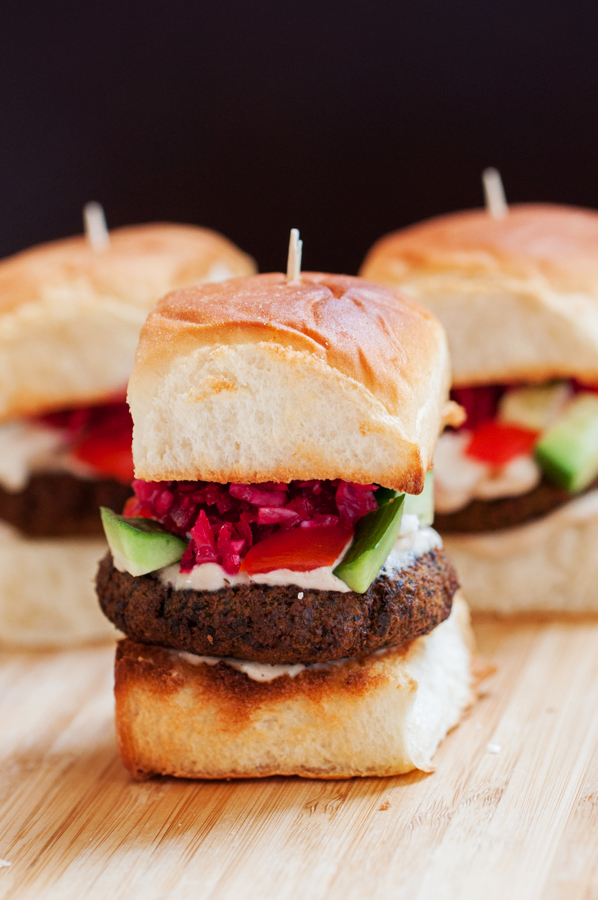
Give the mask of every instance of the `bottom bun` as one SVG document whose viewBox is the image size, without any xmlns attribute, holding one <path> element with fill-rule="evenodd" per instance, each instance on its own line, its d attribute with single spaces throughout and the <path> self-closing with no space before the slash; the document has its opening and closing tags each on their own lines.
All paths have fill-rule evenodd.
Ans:
<svg viewBox="0 0 598 900">
<path fill-rule="evenodd" d="M 11 527 L 0 523 L 0 645 L 9 647 L 39 649 L 67 646 L 116 637 L 117 632 L 100 611 L 94 588 L 94 580 L 99 560 L 106 550 L 105 540 L 97 538 L 74 538 L 36 539 L 23 537 Z"/>
<path fill-rule="evenodd" d="M 598 613 L 598 491 L 594 490 L 570 502 L 548 515 L 530 524 L 478 535 L 443 535 L 444 548 L 454 564 L 464 591 L 473 610 L 493 612 L 504 615 L 516 613 Z"/>
<path fill-rule="evenodd" d="M 365 658 L 308 667 L 292 678 L 287 673 L 270 681 L 256 681 L 222 661 L 212 666 L 189 654 L 123 640 L 118 646 L 115 683 L 117 735 L 123 762 L 135 778 L 145 778 L 157 774 L 209 779 L 296 775 L 318 778 L 395 775 L 416 769 L 432 771 L 431 760 L 440 742 L 473 700 L 472 658 L 473 642 L 467 605 L 458 593 L 450 617 L 428 634 L 399 649 L 375 653 Z"/>
</svg>

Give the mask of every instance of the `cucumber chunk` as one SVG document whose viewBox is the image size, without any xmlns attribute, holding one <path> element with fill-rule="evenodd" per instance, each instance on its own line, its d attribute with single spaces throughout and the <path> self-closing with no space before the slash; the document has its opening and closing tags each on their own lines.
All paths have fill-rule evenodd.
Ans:
<svg viewBox="0 0 598 900">
<path fill-rule="evenodd" d="M 536 448 L 536 458 L 544 472 L 559 485 L 573 493 L 579 492 L 589 485 L 598 475 L 598 396 L 592 393 L 580 393 L 574 398 L 554 424 L 541 439 Z"/>
<path fill-rule="evenodd" d="M 333 573 L 357 593 L 365 593 L 382 568 L 398 537 L 401 525 L 405 494 L 390 499 L 358 521 L 353 541 L 343 559 Z"/>
<path fill-rule="evenodd" d="M 418 495 L 405 494 L 404 514 L 417 515 L 421 525 L 432 526 L 434 519 L 434 495 L 433 472 L 429 470 L 426 475 L 423 491 Z"/>
<path fill-rule="evenodd" d="M 187 542 L 168 532 L 159 522 L 146 518 L 126 518 L 104 507 L 100 509 L 105 534 L 113 556 L 134 576 L 144 575 L 180 560 L 187 546 Z"/>
<path fill-rule="evenodd" d="M 498 412 L 498 420 L 507 424 L 516 425 L 534 431 L 544 431 L 552 425 L 562 412 L 564 407 L 571 396 L 571 386 L 566 382 L 554 382 L 546 385 L 525 387 L 509 390 L 500 398 Z"/>
<path fill-rule="evenodd" d="M 395 499 L 401 495 L 400 492 L 389 488 L 379 487 L 375 493 L 375 499 L 377 500 L 378 508 L 386 504 L 391 500 Z"/>
<path fill-rule="evenodd" d="M 405 501 L 403 511 L 404 514 L 417 515 L 422 525 L 432 525 L 434 520 L 434 498 L 433 475 L 433 471 L 428 471 L 426 475 L 423 491 L 418 495 L 405 494 Z M 376 499 L 379 507 L 400 496 L 400 492 L 387 488 L 379 487 L 375 494 Z"/>
</svg>

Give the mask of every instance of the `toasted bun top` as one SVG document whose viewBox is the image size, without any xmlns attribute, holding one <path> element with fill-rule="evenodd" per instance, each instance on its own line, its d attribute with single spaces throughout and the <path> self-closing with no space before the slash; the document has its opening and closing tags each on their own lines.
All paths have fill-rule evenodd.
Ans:
<svg viewBox="0 0 598 900">
<path fill-rule="evenodd" d="M 82 236 L 37 246 L 0 262 L 0 418 L 102 400 L 125 386 L 132 367 L 137 336 L 149 309 L 166 292 L 193 283 L 219 280 L 256 271 L 253 261 L 217 232 L 192 226 L 157 223 L 111 230 L 109 249 L 95 251 Z"/>
<path fill-rule="evenodd" d="M 404 274 L 456 270 L 473 274 L 505 274 L 517 278 L 541 277 L 554 289 L 560 291 L 578 291 L 598 296 L 598 212 L 578 208 L 545 204 L 510 205 L 508 215 L 496 220 L 483 209 L 460 212 L 439 217 L 407 228 L 387 236 L 376 243 L 366 258 L 363 270 Z"/>
<path fill-rule="evenodd" d="M 435 318 L 412 301 L 359 278 L 304 272 L 297 283 L 288 283 L 282 274 L 262 275 L 172 292 L 155 307 L 143 329 L 129 389 L 129 401 L 135 425 L 134 454 L 137 476 L 149 480 L 178 479 L 250 482 L 304 478 L 338 478 L 364 483 L 372 480 L 418 493 L 421 489 L 445 411 L 448 385 L 448 356 L 443 330 Z"/>
<path fill-rule="evenodd" d="M 109 248 L 104 251 L 95 251 L 84 236 L 77 236 L 40 245 L 21 252 L 0 262 L 0 315 L 13 310 L 18 306 L 46 299 L 55 291 L 79 289 L 98 302 L 116 299 L 147 310 L 168 291 L 197 282 L 216 281 L 253 272 L 255 268 L 253 261 L 226 238 L 214 231 L 194 226 L 165 223 L 151 223 L 111 230 Z"/>
<path fill-rule="evenodd" d="M 443 216 L 388 235 L 376 243 L 364 261 L 361 274 L 378 282 L 404 289 L 434 310 L 448 330 L 456 384 L 473 384 L 491 381 L 543 380 L 548 378 L 575 376 L 598 380 L 598 213 L 591 210 L 545 204 L 512 205 L 504 219 L 494 219 L 484 210 L 474 210 Z"/>
</svg>

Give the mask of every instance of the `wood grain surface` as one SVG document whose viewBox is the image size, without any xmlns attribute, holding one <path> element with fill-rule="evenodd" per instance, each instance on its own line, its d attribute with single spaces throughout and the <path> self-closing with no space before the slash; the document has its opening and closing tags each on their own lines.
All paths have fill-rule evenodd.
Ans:
<svg viewBox="0 0 598 900">
<path fill-rule="evenodd" d="M 257 781 L 198 783 L 162 779 L 140 784 L 130 781 L 116 754 L 112 722 L 112 647 L 101 647 L 54 654 L 2 654 L 0 661 L 0 857 L 12 865 L 0 867 L 0 897 L 17 900 L 86 898 L 202 900 L 206 898 L 277 898 L 408 898 L 412 900 L 451 898 L 526 898 L 598 898 L 598 622 L 515 622 L 485 619 L 475 622 L 481 651 L 498 666 L 477 705 L 440 747 L 435 774 L 323 783 L 279 778 Z"/>
</svg>

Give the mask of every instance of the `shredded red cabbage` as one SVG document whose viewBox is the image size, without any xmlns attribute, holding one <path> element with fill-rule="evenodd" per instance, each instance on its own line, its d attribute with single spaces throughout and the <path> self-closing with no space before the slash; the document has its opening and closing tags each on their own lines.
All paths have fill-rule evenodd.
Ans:
<svg viewBox="0 0 598 900">
<path fill-rule="evenodd" d="M 378 506 L 374 496 L 377 485 L 359 485 L 338 480 L 322 481 L 294 481 L 287 484 L 270 483 L 257 485 L 196 482 L 149 482 L 133 480 L 135 497 L 126 504 L 126 516 L 148 516 L 160 522 L 170 531 L 190 540 L 181 562 L 181 571 L 189 572 L 197 565 L 209 562 L 218 563 L 229 575 L 239 572 L 241 560 L 251 546 L 276 531 L 294 528 L 329 527 L 339 525 L 353 527 L 358 520 Z"/>
<path fill-rule="evenodd" d="M 484 422 L 496 418 L 499 400 L 505 390 L 505 386 L 497 385 L 484 385 L 468 388 L 455 388 L 451 390 L 451 398 L 463 407 L 467 416 L 465 421 L 461 427 L 471 431 Z"/>
<path fill-rule="evenodd" d="M 480 425 L 497 417 L 499 402 L 503 394 L 511 388 L 519 386 L 515 384 L 489 384 L 472 387 L 455 388 L 451 389 L 451 398 L 461 405 L 465 410 L 467 417 L 461 428 L 469 430 L 474 430 Z M 598 393 L 598 385 L 594 384 L 586 385 L 575 379 L 570 379 L 569 383 L 575 393 L 582 391 L 590 391 Z"/>
<path fill-rule="evenodd" d="M 89 406 L 75 407 L 41 415 L 37 419 L 53 427 L 65 431 L 69 442 L 75 444 L 90 434 L 105 433 L 123 433 L 130 436 L 132 432 L 132 422 L 128 406 L 124 398 L 116 396 L 108 402 Z"/>
</svg>

